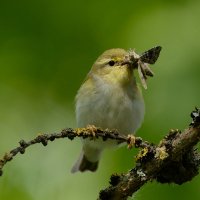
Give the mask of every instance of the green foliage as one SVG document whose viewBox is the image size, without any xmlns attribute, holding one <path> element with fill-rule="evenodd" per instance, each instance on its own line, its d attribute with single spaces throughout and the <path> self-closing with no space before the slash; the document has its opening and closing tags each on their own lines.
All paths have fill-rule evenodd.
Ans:
<svg viewBox="0 0 200 200">
<path fill-rule="evenodd" d="M 137 134 L 150 141 L 157 142 L 172 128 L 184 129 L 190 122 L 189 114 L 194 107 L 199 105 L 200 94 L 199 89 L 200 60 L 199 56 L 200 48 L 199 38 L 200 32 L 199 20 L 200 16 L 200 2 L 195 0 L 189 1 L 137 1 L 133 0 L 117 1 L 47 1 L 43 0 L 29 1 L 22 0 L 13 2 L 5 1 L 0 3 L 0 100 L 0 154 L 14 147 L 20 139 L 30 139 L 40 132 L 54 132 L 66 127 L 75 127 L 74 104 L 74 97 L 78 88 L 98 55 L 108 48 L 120 47 L 126 49 L 135 48 L 138 53 L 160 44 L 163 48 L 160 57 L 152 68 L 155 73 L 155 77 L 148 80 L 148 90 L 143 91 L 146 104 L 146 117 L 142 127 Z M 124 148 L 114 151 L 107 150 L 104 154 L 98 172 L 94 174 L 89 173 L 70 175 L 70 169 L 78 154 L 81 147 L 79 141 L 63 141 L 55 142 L 45 148 L 37 144 L 27 151 L 23 156 L 19 156 L 5 167 L 4 174 L 0 181 L 0 199 L 24 199 L 28 200 L 59 199 L 96 199 L 99 190 L 108 185 L 109 176 L 114 172 L 120 172 L 128 170 L 132 166 L 136 150 L 129 151 Z M 196 200 L 200 198 L 199 187 L 199 176 L 189 183 L 180 186 L 151 183 L 144 186 L 136 196 L 137 200 L 150 199 L 191 199 Z"/>
</svg>

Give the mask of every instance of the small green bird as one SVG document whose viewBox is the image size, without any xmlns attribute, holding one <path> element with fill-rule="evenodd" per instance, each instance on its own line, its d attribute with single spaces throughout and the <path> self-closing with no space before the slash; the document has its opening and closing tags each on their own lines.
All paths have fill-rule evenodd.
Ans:
<svg viewBox="0 0 200 200">
<path fill-rule="evenodd" d="M 144 57 L 138 55 L 133 51 L 126 51 L 123 49 L 111 49 L 106 51 L 96 60 L 82 85 L 79 90 L 76 97 L 76 118 L 78 127 L 85 127 L 89 125 L 93 125 L 97 127 L 101 127 L 103 129 L 117 129 L 120 133 L 126 135 L 133 133 L 140 127 L 144 117 L 145 108 L 142 95 L 137 85 L 133 72 L 134 69 L 139 68 L 142 73 L 144 79 L 149 72 L 152 76 L 152 71 L 145 65 L 142 66 L 143 62 L 139 59 Z M 83 145 L 81 154 L 71 171 L 73 173 L 79 171 L 83 172 L 87 170 L 96 171 L 101 154 L 104 148 L 116 146 L 117 142 L 112 140 L 102 141 L 102 139 L 93 140 L 83 139 L 82 141 Z M 145 60 L 147 56 L 147 51 L 145 53 Z M 154 57 L 154 62 L 158 59 Z M 155 55 L 159 56 L 159 53 Z"/>
</svg>

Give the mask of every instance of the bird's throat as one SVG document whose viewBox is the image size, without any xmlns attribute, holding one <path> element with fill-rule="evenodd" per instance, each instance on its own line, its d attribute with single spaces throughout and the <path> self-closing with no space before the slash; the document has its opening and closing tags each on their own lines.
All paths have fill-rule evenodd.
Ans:
<svg viewBox="0 0 200 200">
<path fill-rule="evenodd" d="M 129 83 L 133 81 L 133 70 L 128 67 L 120 66 L 122 67 L 117 67 L 104 76 L 105 80 L 110 83 L 113 84 L 119 84 L 123 86 L 124 85 L 131 84 Z"/>
</svg>

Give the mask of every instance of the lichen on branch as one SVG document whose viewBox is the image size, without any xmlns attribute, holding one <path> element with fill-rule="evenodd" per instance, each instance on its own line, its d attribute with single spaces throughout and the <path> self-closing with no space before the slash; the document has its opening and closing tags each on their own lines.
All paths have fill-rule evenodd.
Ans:
<svg viewBox="0 0 200 200">
<path fill-rule="evenodd" d="M 179 130 L 172 130 L 160 141 L 158 145 L 149 145 L 141 149 L 141 150 L 136 157 L 136 167 L 130 170 L 129 172 L 121 174 L 112 174 L 110 181 L 110 186 L 105 189 L 100 191 L 98 200 L 125 200 L 135 192 L 147 182 L 150 181 L 155 180 L 161 183 L 174 183 L 179 185 L 191 180 L 195 176 L 199 173 L 200 159 L 200 155 L 194 147 L 199 142 L 200 138 L 200 109 L 196 109 L 191 114 L 192 122 L 188 128 L 182 132 Z"/>
<path fill-rule="evenodd" d="M 23 139 L 19 141 L 19 146 L 15 148 L 4 154 L 3 158 L 0 159 L 0 177 L 3 173 L 3 168 L 4 166 L 7 162 L 12 160 L 17 154 L 24 154 L 26 149 L 30 146 L 35 144 L 40 143 L 44 146 L 47 146 L 49 141 L 54 141 L 55 139 L 66 138 L 72 140 L 76 137 L 79 137 L 84 139 L 87 138 L 94 140 L 98 138 L 102 138 L 103 142 L 109 139 L 115 140 L 119 143 L 121 143 L 126 142 L 129 148 L 130 148 L 134 145 L 136 147 L 144 147 L 148 145 L 148 143 L 144 141 L 139 137 L 135 137 L 131 135 L 127 136 L 122 135 L 116 130 L 107 130 L 109 129 L 104 130 L 95 127 L 90 125 L 91 126 L 89 126 L 85 128 L 79 128 L 75 129 L 69 128 L 64 129 L 59 133 L 45 134 L 41 134 L 39 135 L 33 139 L 27 142 Z"/>
<path fill-rule="evenodd" d="M 54 141 L 55 139 L 66 138 L 73 140 L 75 137 L 86 138 L 93 140 L 100 138 L 104 141 L 109 140 L 107 139 L 115 140 L 119 143 L 126 142 L 128 148 L 136 147 L 137 148 L 142 148 L 136 157 L 136 166 L 127 173 L 111 175 L 109 187 L 100 191 L 98 199 L 101 200 L 125 200 L 135 192 L 141 188 L 146 182 L 155 180 L 161 183 L 172 183 L 181 184 L 191 180 L 195 176 L 199 173 L 200 159 L 200 155 L 194 147 L 200 141 L 200 109 L 196 109 L 191 113 L 192 121 L 189 127 L 182 132 L 179 130 L 172 130 L 156 145 L 143 140 L 142 138 L 131 135 L 126 136 L 122 135 L 116 130 L 104 130 L 90 125 L 89 127 L 74 129 L 68 128 L 63 130 L 59 133 L 45 134 L 41 134 L 27 142 L 24 140 L 20 140 L 19 146 L 6 153 L 0 160 L 0 177 L 3 173 L 3 168 L 7 162 L 12 160 L 17 154 L 24 154 L 26 149 L 30 146 L 39 143 L 40 143 L 47 147 L 49 141 Z"/>
</svg>

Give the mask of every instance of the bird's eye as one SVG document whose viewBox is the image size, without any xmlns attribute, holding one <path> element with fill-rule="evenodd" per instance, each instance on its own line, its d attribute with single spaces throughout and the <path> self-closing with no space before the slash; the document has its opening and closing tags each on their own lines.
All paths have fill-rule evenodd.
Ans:
<svg viewBox="0 0 200 200">
<path fill-rule="evenodd" d="M 111 60 L 108 62 L 109 66 L 114 66 L 115 65 L 115 61 L 113 60 Z"/>
</svg>

